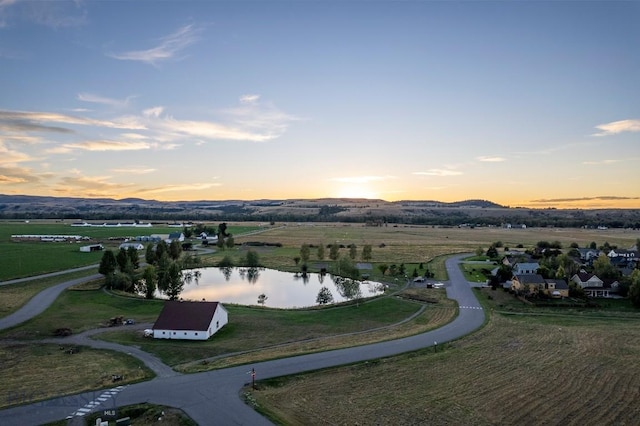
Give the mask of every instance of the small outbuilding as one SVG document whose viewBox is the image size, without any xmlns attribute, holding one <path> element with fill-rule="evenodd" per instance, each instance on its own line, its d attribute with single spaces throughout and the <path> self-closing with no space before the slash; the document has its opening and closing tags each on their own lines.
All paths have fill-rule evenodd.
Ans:
<svg viewBox="0 0 640 426">
<path fill-rule="evenodd" d="M 161 339 L 206 340 L 228 323 L 228 312 L 219 302 L 167 301 L 153 327 L 153 337 Z"/>
<path fill-rule="evenodd" d="M 93 245 L 88 245 L 80 247 L 80 252 L 91 252 L 100 251 L 104 250 L 104 246 L 101 244 L 95 244 Z"/>
</svg>

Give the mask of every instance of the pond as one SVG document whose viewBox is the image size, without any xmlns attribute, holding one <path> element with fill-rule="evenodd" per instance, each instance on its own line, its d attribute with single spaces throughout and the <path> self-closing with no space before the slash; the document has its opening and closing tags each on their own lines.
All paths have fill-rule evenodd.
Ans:
<svg viewBox="0 0 640 426">
<path fill-rule="evenodd" d="M 210 267 L 182 271 L 186 278 L 186 283 L 180 297 L 185 300 L 202 300 L 245 305 L 262 305 L 275 308 L 301 308 L 319 305 L 317 300 L 321 291 L 326 303 L 338 303 L 354 299 L 372 297 L 384 293 L 384 285 L 377 282 L 352 280 L 326 274 L 309 273 L 305 274 L 285 272 L 262 268 L 218 268 Z"/>
</svg>

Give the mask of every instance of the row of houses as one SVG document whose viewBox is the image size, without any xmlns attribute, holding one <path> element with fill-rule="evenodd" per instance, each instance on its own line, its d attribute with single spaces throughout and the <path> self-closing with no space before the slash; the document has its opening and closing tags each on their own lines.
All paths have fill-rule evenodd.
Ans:
<svg viewBox="0 0 640 426">
<path fill-rule="evenodd" d="M 510 282 L 505 283 L 504 287 L 515 292 L 521 292 L 531 294 L 543 294 L 549 297 L 556 298 L 563 298 L 569 296 L 569 285 L 564 279 L 545 279 L 539 274 L 529 273 L 514 275 Z M 596 298 L 608 298 L 617 297 L 620 289 L 620 285 L 619 281 L 614 279 L 608 280 L 602 280 L 594 274 L 582 271 L 571 276 L 571 281 L 578 285 L 584 292 L 587 297 Z"/>
</svg>

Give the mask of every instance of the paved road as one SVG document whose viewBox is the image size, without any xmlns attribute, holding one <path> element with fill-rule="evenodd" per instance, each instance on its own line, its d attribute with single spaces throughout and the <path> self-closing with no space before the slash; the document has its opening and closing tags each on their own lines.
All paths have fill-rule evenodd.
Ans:
<svg viewBox="0 0 640 426">
<path fill-rule="evenodd" d="M 446 289 L 449 297 L 458 301 L 461 313 L 455 320 L 439 329 L 413 336 L 392 341 L 257 363 L 250 366 L 243 366 L 190 375 L 166 375 L 147 382 L 115 388 L 111 391 L 91 392 L 69 397 L 57 398 L 42 402 L 0 411 L 0 422 L 4 425 L 27 425 L 38 424 L 116 406 L 145 402 L 157 403 L 181 408 L 200 425 L 269 425 L 269 421 L 245 405 L 239 396 L 240 389 L 252 380 L 248 370 L 255 368 L 257 380 L 379 358 L 433 346 L 435 342 L 442 343 L 459 338 L 481 327 L 484 321 L 484 313 L 458 266 L 461 255 L 449 259 L 446 264 L 450 279 Z"/>
</svg>

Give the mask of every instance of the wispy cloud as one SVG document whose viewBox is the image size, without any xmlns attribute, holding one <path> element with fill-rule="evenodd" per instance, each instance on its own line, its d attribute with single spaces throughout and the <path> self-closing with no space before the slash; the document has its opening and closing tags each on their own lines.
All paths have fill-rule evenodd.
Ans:
<svg viewBox="0 0 640 426">
<path fill-rule="evenodd" d="M 565 198 L 541 199 L 531 200 L 530 203 L 538 204 L 543 203 L 543 204 L 552 203 L 571 203 L 589 201 L 611 201 L 632 200 L 636 200 L 640 199 L 640 197 L 616 196 L 596 196 L 592 197 L 587 197 Z"/>
<path fill-rule="evenodd" d="M 88 15 L 83 1 L 41 1 L 37 2 L 17 0 L 0 0 L 0 28 L 9 25 L 7 22 L 8 18 L 15 20 L 24 20 L 55 29 L 69 27 L 74 27 L 81 26 L 86 24 Z"/>
<path fill-rule="evenodd" d="M 502 162 L 507 161 L 506 158 L 497 156 L 479 156 L 481 157 L 477 157 L 476 159 L 481 162 Z"/>
<path fill-rule="evenodd" d="M 94 126 L 138 130 L 146 128 L 140 124 L 140 120 L 130 116 L 119 117 L 113 120 L 99 120 L 88 118 L 50 112 L 38 112 L 18 111 L 0 110 L 0 130 L 19 131 L 44 131 L 64 133 L 71 133 L 74 131 L 68 128 L 53 126 L 49 126 L 48 123 L 58 123 L 71 125 Z"/>
<path fill-rule="evenodd" d="M 21 162 L 31 161 L 33 159 L 28 155 L 19 151 L 8 149 L 0 140 L 0 164 L 15 164 Z"/>
<path fill-rule="evenodd" d="M 110 57 L 121 60 L 127 60 L 144 62 L 155 66 L 160 62 L 178 58 L 176 57 L 187 47 L 199 39 L 199 30 L 194 24 L 190 24 L 183 27 L 171 34 L 160 39 L 157 46 L 144 50 L 136 50 L 119 53 L 106 54 Z"/>
<path fill-rule="evenodd" d="M 84 92 L 78 94 L 77 97 L 78 100 L 85 102 L 95 103 L 120 108 L 128 106 L 130 100 L 136 97 L 134 96 L 130 96 L 123 100 L 116 99 L 104 97 L 99 95 Z"/>
<path fill-rule="evenodd" d="M 209 183 L 192 183 L 180 185 L 167 185 L 159 187 L 136 190 L 136 193 L 143 194 L 163 193 L 168 192 L 173 192 L 177 191 L 181 192 L 188 191 L 192 191 L 207 190 L 212 188 L 221 186 L 223 184 L 216 182 Z"/>
<path fill-rule="evenodd" d="M 158 169 L 152 168 L 138 168 L 132 167 L 134 168 L 121 168 L 111 169 L 112 172 L 116 173 L 134 175 L 141 175 L 155 172 Z"/>
<path fill-rule="evenodd" d="M 115 197 L 120 196 L 133 186 L 133 184 L 122 184 L 110 182 L 110 176 L 68 176 L 60 178 L 59 185 L 53 190 L 60 196 L 77 194 L 79 190 L 88 197 Z"/>
<path fill-rule="evenodd" d="M 640 119 L 627 119 L 629 120 L 624 120 L 607 123 L 596 126 L 596 128 L 600 130 L 600 132 L 595 133 L 591 136 L 605 136 L 612 135 L 625 132 L 640 132 Z"/>
<path fill-rule="evenodd" d="M 603 160 L 597 161 L 585 161 L 581 164 L 588 165 L 609 165 L 621 162 L 621 160 L 607 159 Z"/>
<path fill-rule="evenodd" d="M 350 177 L 338 177 L 332 178 L 329 180 L 344 183 L 352 183 L 363 184 L 367 183 L 383 181 L 387 180 L 396 179 L 396 176 L 354 176 Z"/>
<path fill-rule="evenodd" d="M 60 147 L 64 149 L 57 152 L 59 153 L 72 150 L 99 151 L 129 151 L 150 149 L 151 147 L 150 143 L 140 142 L 128 142 L 104 140 L 98 140 L 94 141 L 87 141 L 75 143 L 64 144 Z"/>
<path fill-rule="evenodd" d="M 411 173 L 414 175 L 423 176 L 438 176 L 442 177 L 455 176 L 461 175 L 464 173 L 458 170 L 448 169 L 430 169 L 426 171 L 420 171 Z"/>
<path fill-rule="evenodd" d="M 34 173 L 31 169 L 27 168 L 8 165 L 4 165 L 0 164 L 0 184 L 14 184 L 33 183 L 37 183 L 42 181 L 43 177 L 39 175 Z"/>
</svg>

